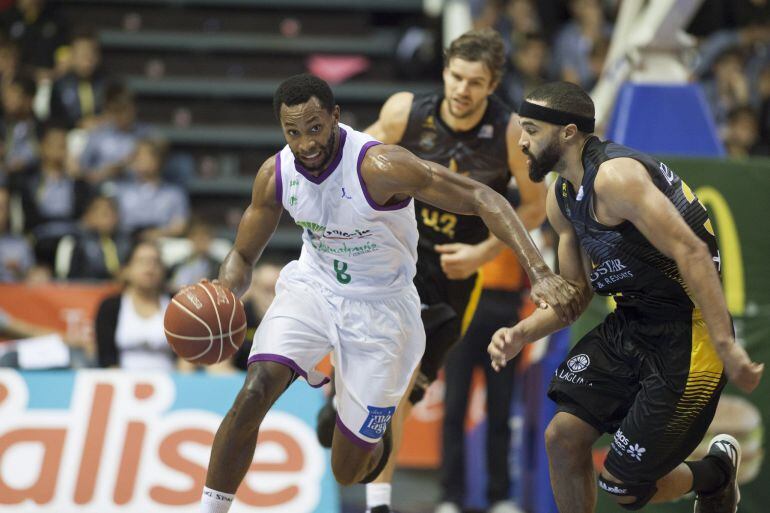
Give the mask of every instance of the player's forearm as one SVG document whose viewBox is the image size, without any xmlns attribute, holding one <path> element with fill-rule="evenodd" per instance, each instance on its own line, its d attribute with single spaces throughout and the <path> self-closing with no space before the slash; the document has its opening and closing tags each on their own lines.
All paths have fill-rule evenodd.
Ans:
<svg viewBox="0 0 770 513">
<path fill-rule="evenodd" d="M 536 341 L 568 326 L 568 323 L 559 319 L 551 307 L 546 309 L 537 309 L 529 316 L 518 323 L 517 327 L 522 335 L 526 343 L 531 343 Z"/>
<path fill-rule="evenodd" d="M 723 351 L 725 347 L 729 347 L 734 341 L 732 326 L 718 275 L 709 252 L 704 244 L 685 252 L 675 259 L 679 270 L 689 291 L 693 297 L 704 318 L 711 338 L 718 352 Z"/>
<path fill-rule="evenodd" d="M 507 200 L 501 195 L 494 193 L 491 189 L 480 197 L 478 213 L 492 233 L 515 251 L 522 266 L 532 282 L 536 282 L 543 276 L 551 272 L 530 236 L 528 231 Z"/>
<path fill-rule="evenodd" d="M 253 264 L 247 261 L 238 251 L 234 246 L 228 254 L 220 267 L 218 278 L 223 285 L 231 290 L 237 297 L 241 297 L 250 286 Z"/>
</svg>

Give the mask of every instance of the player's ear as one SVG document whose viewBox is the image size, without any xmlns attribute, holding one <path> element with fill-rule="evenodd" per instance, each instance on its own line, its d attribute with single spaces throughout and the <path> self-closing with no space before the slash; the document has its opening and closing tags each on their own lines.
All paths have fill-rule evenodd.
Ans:
<svg viewBox="0 0 770 513">
<path fill-rule="evenodd" d="M 567 124 L 562 130 L 562 137 L 565 143 L 567 142 L 577 135 L 578 130 L 575 124 Z"/>
<path fill-rule="evenodd" d="M 332 115 L 336 124 L 340 119 L 340 109 L 339 105 L 335 105 L 332 111 Z"/>
</svg>

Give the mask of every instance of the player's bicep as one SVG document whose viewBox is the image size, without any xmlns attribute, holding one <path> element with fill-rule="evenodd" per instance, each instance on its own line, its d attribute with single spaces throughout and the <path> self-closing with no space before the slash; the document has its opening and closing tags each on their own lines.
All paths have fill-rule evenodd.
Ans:
<svg viewBox="0 0 770 513">
<path fill-rule="evenodd" d="M 588 281 L 588 275 L 590 271 L 590 261 L 580 245 L 579 241 L 572 225 L 564 216 L 557 202 L 554 183 L 549 189 L 546 204 L 547 214 L 549 222 L 559 237 L 557 254 L 559 267 L 559 273 L 563 278 L 587 292 L 590 288 Z"/>
<path fill-rule="evenodd" d="M 276 228 L 282 212 L 282 207 L 276 194 L 278 177 L 275 171 L 275 161 L 273 157 L 266 161 L 258 172 L 253 184 L 251 202 L 244 212 L 238 227 L 235 243 L 236 250 L 248 261 L 254 261 L 259 255 Z"/>
<path fill-rule="evenodd" d="M 632 223 L 649 242 L 662 253 L 673 259 L 692 251 L 703 243 L 692 230 L 667 196 L 656 187 L 645 171 L 632 174 L 630 170 L 614 170 L 597 183 L 597 195 L 600 194 L 610 213 Z"/>
</svg>

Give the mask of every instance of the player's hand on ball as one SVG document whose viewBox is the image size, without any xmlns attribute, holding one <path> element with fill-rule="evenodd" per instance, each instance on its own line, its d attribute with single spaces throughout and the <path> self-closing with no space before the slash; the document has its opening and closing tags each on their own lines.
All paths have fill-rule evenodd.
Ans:
<svg viewBox="0 0 770 513">
<path fill-rule="evenodd" d="M 732 343 L 729 348 L 726 354 L 722 355 L 726 373 L 730 382 L 737 386 L 742 391 L 748 393 L 752 392 L 758 385 L 761 379 L 764 369 L 764 364 L 757 363 L 752 361 L 744 349 L 736 343 Z"/>
<path fill-rule="evenodd" d="M 493 369 L 499 372 L 502 368 L 506 366 L 507 362 L 518 354 L 526 343 L 523 337 L 516 325 L 512 327 L 505 327 L 497 330 L 493 336 L 488 348 Z"/>
<path fill-rule="evenodd" d="M 544 309 L 550 306 L 555 312 L 559 319 L 568 324 L 574 322 L 581 313 L 583 300 L 582 295 L 577 288 L 556 274 L 550 272 L 532 284 L 530 296 L 534 303 L 540 308 Z"/>
<path fill-rule="evenodd" d="M 471 276 L 485 263 L 484 256 L 479 248 L 475 245 L 459 243 L 451 243 L 449 244 L 440 244 L 434 246 L 435 251 L 440 254 L 440 263 L 442 270 L 449 279 L 456 280 L 460 280 L 465 279 Z"/>
</svg>

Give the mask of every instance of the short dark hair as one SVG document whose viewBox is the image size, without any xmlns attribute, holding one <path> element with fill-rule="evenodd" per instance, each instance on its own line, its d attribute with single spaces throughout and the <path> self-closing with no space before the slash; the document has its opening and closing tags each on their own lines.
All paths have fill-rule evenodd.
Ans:
<svg viewBox="0 0 770 513">
<path fill-rule="evenodd" d="M 451 59 L 458 58 L 472 62 L 482 62 L 491 73 L 493 82 L 497 82 L 501 79 L 505 62 L 505 48 L 502 38 L 498 32 L 490 28 L 484 28 L 466 32 L 451 42 L 450 46 L 444 51 L 444 67 L 448 66 Z"/>
<path fill-rule="evenodd" d="M 558 81 L 544 84 L 533 89 L 525 98 L 530 101 L 540 101 L 545 103 L 547 107 L 569 113 L 591 118 L 595 118 L 595 108 L 592 100 L 588 94 L 579 86 L 570 82 Z"/>
<path fill-rule="evenodd" d="M 308 101 L 313 97 L 317 98 L 320 104 L 327 112 L 331 113 L 335 104 L 334 96 L 330 87 L 327 82 L 311 74 L 305 73 L 292 76 L 282 82 L 277 88 L 273 98 L 273 107 L 276 118 L 280 121 L 280 110 L 282 105 L 292 106 L 304 103 Z"/>
<path fill-rule="evenodd" d="M 110 82 L 105 89 L 105 108 L 123 107 L 134 103 L 134 96 L 131 90 L 126 85 L 121 82 Z"/>
</svg>

